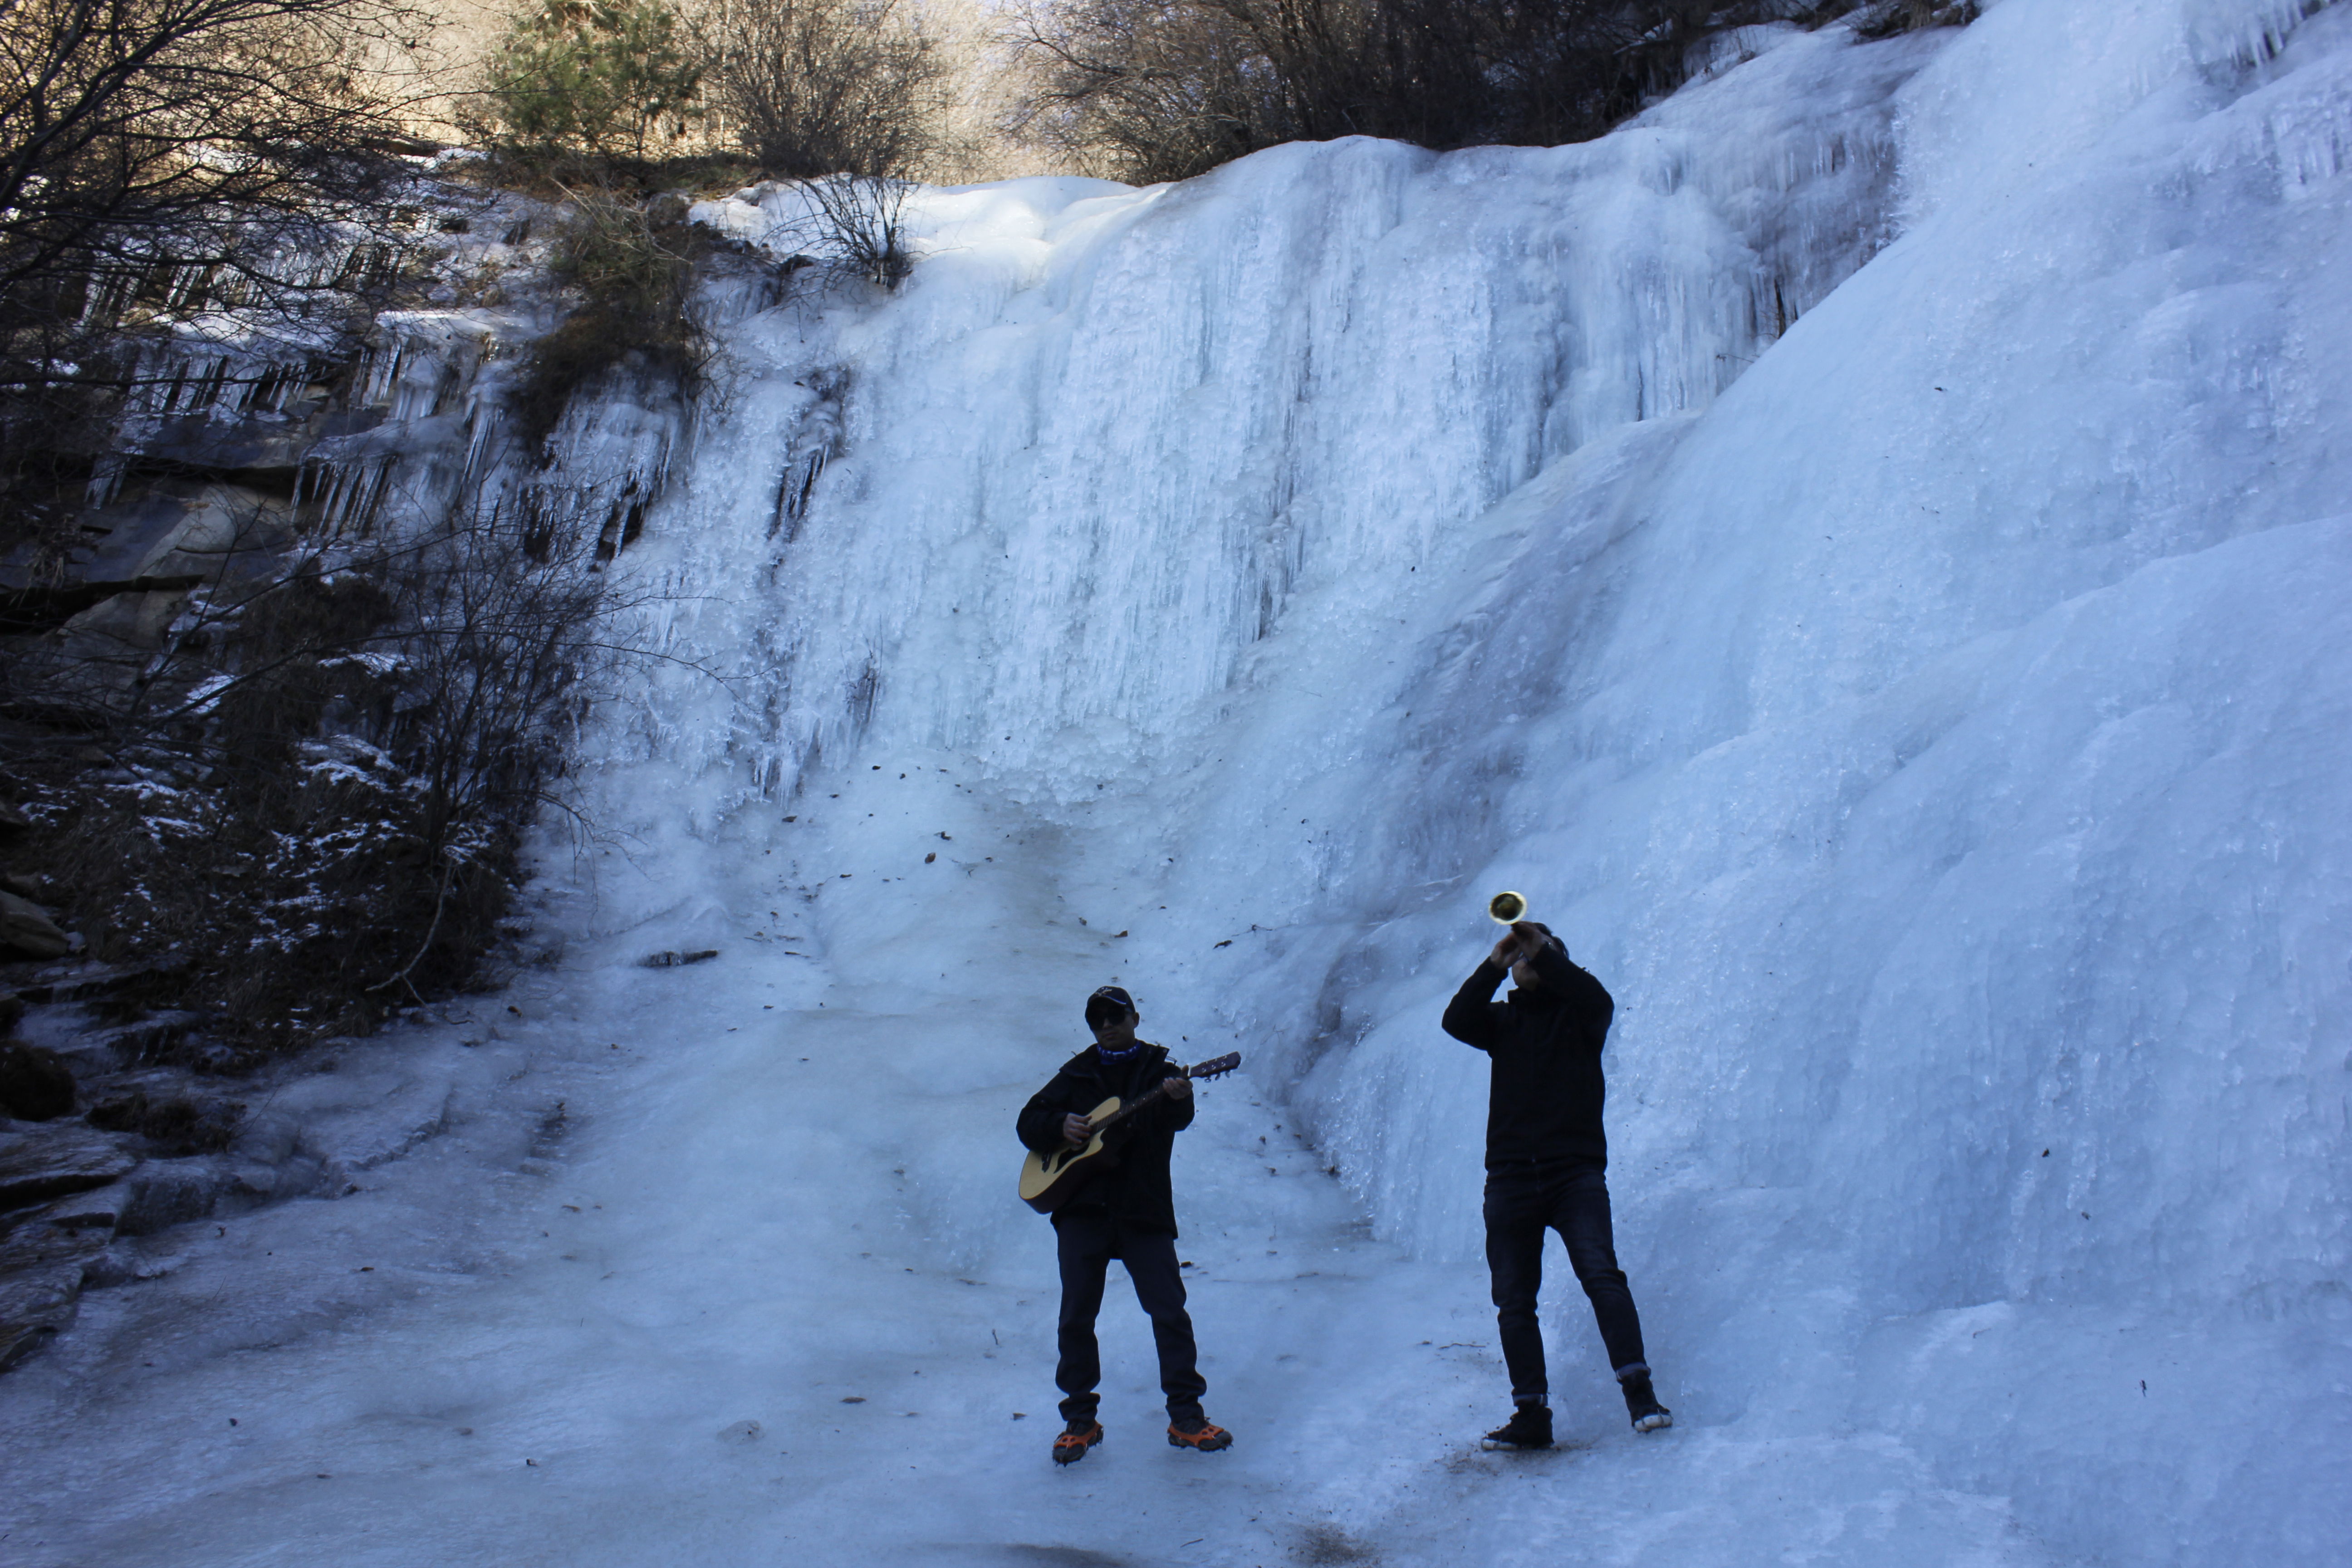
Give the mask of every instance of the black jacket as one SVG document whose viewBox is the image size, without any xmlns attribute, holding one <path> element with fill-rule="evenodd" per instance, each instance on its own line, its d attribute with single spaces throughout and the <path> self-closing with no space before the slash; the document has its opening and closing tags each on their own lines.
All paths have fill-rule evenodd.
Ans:
<svg viewBox="0 0 2352 1568">
<path fill-rule="evenodd" d="M 1489 1000 L 1508 972 L 1486 962 L 1466 980 L 1443 1015 L 1445 1033 L 1488 1054 L 1492 1061 L 1486 1156 L 1489 1170 L 1507 1163 L 1580 1159 L 1606 1162 L 1603 1109 L 1605 1090 L 1601 1058 L 1614 1004 L 1601 984 L 1556 948 L 1547 946 L 1531 960 L 1542 984 L 1537 988 L 1515 988 L 1502 1003 Z"/>
<path fill-rule="evenodd" d="M 1066 1214 L 1106 1213 L 1129 1228 L 1176 1235 L 1170 1168 L 1174 1134 L 1193 1121 L 1194 1101 L 1159 1101 L 1125 1125 L 1131 1130 L 1118 1152 L 1118 1163 L 1088 1183 L 1053 1215 L 1056 1223 Z M 1022 1142 L 1034 1152 L 1049 1152 L 1064 1145 L 1061 1122 L 1065 1114 L 1089 1114 L 1105 1100 L 1115 1096 L 1129 1105 L 1176 1071 L 1164 1047 L 1144 1042 L 1129 1060 L 1107 1064 L 1091 1046 L 1070 1059 L 1021 1111 L 1015 1128 Z"/>
</svg>

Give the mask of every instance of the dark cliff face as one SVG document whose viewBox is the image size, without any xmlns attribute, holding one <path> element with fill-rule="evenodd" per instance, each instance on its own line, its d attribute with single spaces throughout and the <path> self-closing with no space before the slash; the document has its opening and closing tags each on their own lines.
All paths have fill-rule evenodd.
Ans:
<svg viewBox="0 0 2352 1568">
<path fill-rule="evenodd" d="M 582 303 L 550 264 L 565 231 L 562 213 L 517 195 L 428 188 L 394 260 L 374 248 L 316 263 L 331 285 L 299 316 L 208 300 L 199 281 L 163 288 L 123 341 L 124 389 L 61 432 L 44 500 L 0 542 L 0 984 L 11 1037 L 0 1048 L 0 1367 L 23 1357 L 61 1327 L 108 1241 L 311 1187 L 291 1165 L 237 1153 L 255 1076 L 278 1073 L 319 1040 L 368 1032 L 394 1014 L 496 979 L 529 944 L 512 911 L 521 834 L 561 785 L 571 730 L 616 665 L 602 621 L 626 595 L 615 566 L 661 497 L 691 409 L 677 377 L 625 357 L 532 395 L 530 419 L 516 411 L 539 342 Z"/>
<path fill-rule="evenodd" d="M 516 831 L 561 760 L 555 710 L 590 671 L 578 632 L 614 595 L 608 570 L 661 495 L 689 412 L 677 384 L 620 366 L 566 386 L 524 441 L 513 408 L 540 341 L 583 304 L 558 277 L 563 215 L 521 196 L 425 184 L 394 246 L 373 235 L 305 263 L 322 286 L 293 310 L 236 303 L 201 278 L 166 281 L 123 328 L 120 394 L 63 437 L 69 477 L 0 548 L 0 731 L 10 743 L 0 793 L 28 815 L 2 853 L 81 957 L 142 963 L 172 953 L 181 992 L 157 984 L 148 999 L 197 1005 L 247 1037 L 363 1026 L 387 1005 L 457 983 L 491 938 Z M 55 939 L 37 933 L 0 960 L 60 958 Z"/>
</svg>

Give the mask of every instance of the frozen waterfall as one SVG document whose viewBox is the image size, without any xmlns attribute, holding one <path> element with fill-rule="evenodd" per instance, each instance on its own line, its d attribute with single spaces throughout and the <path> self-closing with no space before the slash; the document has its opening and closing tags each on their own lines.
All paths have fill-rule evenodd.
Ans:
<svg viewBox="0 0 2352 1568">
<path fill-rule="evenodd" d="M 10 1559 L 29 1563 L 984 1563 L 2326 1564 L 2350 1541 L 2352 1018 L 2352 8 L 2288 0 L 1997 0 L 1973 26 L 1861 44 L 1844 27 L 1751 29 L 1738 58 L 1594 144 L 1433 154 L 1365 139 L 1276 149 L 1178 187 L 1039 179 L 922 195 L 916 273 L 895 299 L 810 293 L 741 320 L 671 490 L 622 563 L 664 588 L 666 668 L 598 732 L 587 761 L 607 841 L 548 858 L 546 918 L 575 933 L 566 964 L 482 1005 L 497 1038 L 458 1023 L 352 1048 L 348 1071 L 458 1071 L 434 1138 L 326 1201 L 260 1212 L 193 1242 L 0 1388 Z M 1434 1020 L 1489 939 L 1484 896 L 1518 888 L 1617 996 L 1609 1116 L 1619 1239 L 1676 1430 L 1633 1439 L 1557 1250 L 1544 1299 L 1566 1449 L 1525 1466 L 1466 1450 L 1505 1396 L 1475 1247 L 1483 1068 Z M 1110 1447 L 1068 1475 L 1050 1468 L 1052 1250 L 1012 1194 L 1013 1110 L 1081 1038 L 1079 1000 L 1115 979 L 1180 1057 L 1243 1049 L 1249 1083 L 1209 1088 L 1176 1172 L 1213 1413 L 1240 1441 L 1213 1459 L 1159 1447 L 1144 1329 L 1118 1287 L 1105 1313 Z M 792 193 L 767 187 L 703 207 L 705 221 L 783 247 Z M 632 961 L 690 944 L 721 960 L 672 972 Z"/>
</svg>

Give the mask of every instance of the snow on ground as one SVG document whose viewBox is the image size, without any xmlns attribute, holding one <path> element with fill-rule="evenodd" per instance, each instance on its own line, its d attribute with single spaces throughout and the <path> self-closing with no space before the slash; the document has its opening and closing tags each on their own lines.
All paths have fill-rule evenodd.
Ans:
<svg viewBox="0 0 2352 1568">
<path fill-rule="evenodd" d="M 1229 1454 L 1193 1456 L 1167 1447 L 1144 1320 L 1116 1289 L 1105 1316 L 1107 1447 L 1071 1473 L 1050 1467 L 1053 1265 L 1048 1226 L 1012 1201 L 1011 1110 L 1076 1037 L 1076 1009 L 1103 965 L 1097 944 L 1034 934 L 1068 867 L 1034 859 L 995 887 L 882 894 L 899 920 L 953 931 L 928 950 L 946 966 L 1018 968 L 1029 988 L 973 1007 L 936 988 L 827 983 L 827 964 L 754 942 L 708 966 L 646 971 L 625 940 L 512 994 L 530 1017 L 499 1026 L 512 1094 L 339 1201 L 293 1204 L 226 1222 L 222 1237 L 179 1238 L 175 1269 L 142 1287 L 96 1295 L 73 1335 L 12 1377 L 10 1560 L 30 1563 L 685 1563 L 782 1560 L 964 1563 L 1454 1561 L 1474 1519 L 1496 1536 L 1472 1561 L 1548 1563 L 1586 1533 L 1705 1560 L 1738 1560 L 1748 1531 L 1944 1561 L 2025 1562 L 1997 1504 L 1927 1487 L 1916 1461 L 1885 1441 L 1748 1444 L 1695 1425 L 1673 1447 L 1633 1437 L 1588 1357 L 1565 1353 L 1561 1452 L 1523 1458 L 1479 1454 L 1469 1438 L 1498 1416 L 1500 1375 L 1480 1279 L 1377 1243 L 1276 1108 L 1238 1079 L 1209 1084 L 1177 1169 L 1212 1414 L 1241 1435 Z M 1828 1496 L 1810 1474 L 1832 1449 L 1845 1476 Z M 1527 1487 L 1548 1504 L 1497 1531 Z M 483 1163 L 505 1166 L 484 1202 Z"/>
<path fill-rule="evenodd" d="M 1869 46 L 1797 30 L 1591 147 L 1433 155 L 1363 141 L 1276 150 L 1181 188 L 1027 181 L 925 197 L 923 266 L 887 307 L 842 295 L 751 320 L 677 498 L 628 557 L 684 595 L 662 629 L 681 657 L 595 744 L 609 845 L 549 876 L 570 955 L 505 998 L 504 1087 L 352 1195 L 233 1220 L 154 1281 L 92 1298 L 81 1327 L 0 1387 L 11 1483 L 0 1528 L 32 1563 L 940 1562 L 943 1563 L 2326 1563 L 2342 1555 L 2347 1429 L 2345 762 L 2351 726 L 2345 150 L 2352 145 L 2352 10 L 2245 0 L 2001 0 L 1970 28 Z M 1676 1429 L 1628 1433 L 1572 1285 L 1547 1286 L 1562 1451 L 1482 1456 L 1474 1436 L 1504 1412 L 1475 1228 L 1480 1077 L 1433 1020 L 1487 940 L 1485 895 L 1520 888 L 1618 995 L 1611 1121 L 1621 1241 Z M 1013 1197 L 1012 1113 L 1078 1038 L 1078 1001 L 1118 978 L 1180 1056 L 1244 1050 L 1249 1078 L 1209 1087 L 1177 1172 L 1220 1457 L 1163 1446 L 1140 1319 L 1115 1289 L 1106 1311 L 1109 1446 L 1067 1474 L 1051 1469 L 1050 1236 Z M 751 234 L 782 216 L 774 195 L 708 213 Z M 706 947 L 711 964 L 647 971 L 645 952 Z"/>
</svg>

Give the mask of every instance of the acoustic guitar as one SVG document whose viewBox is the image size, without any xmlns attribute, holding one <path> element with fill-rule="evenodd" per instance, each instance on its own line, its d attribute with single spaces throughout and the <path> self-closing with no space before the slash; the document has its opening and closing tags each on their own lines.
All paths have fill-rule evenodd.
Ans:
<svg viewBox="0 0 2352 1568">
<path fill-rule="evenodd" d="M 1115 1096 L 1101 1102 L 1087 1115 L 1090 1137 L 1082 1148 L 1066 1144 L 1048 1153 L 1031 1152 L 1024 1163 L 1019 1184 L 1020 1198 L 1039 1213 L 1053 1213 L 1097 1174 L 1117 1163 L 1125 1124 L 1139 1112 L 1167 1097 L 1168 1085 L 1179 1079 L 1208 1079 L 1234 1071 L 1240 1064 L 1240 1054 L 1236 1052 L 1181 1069 L 1128 1105 Z"/>
</svg>

